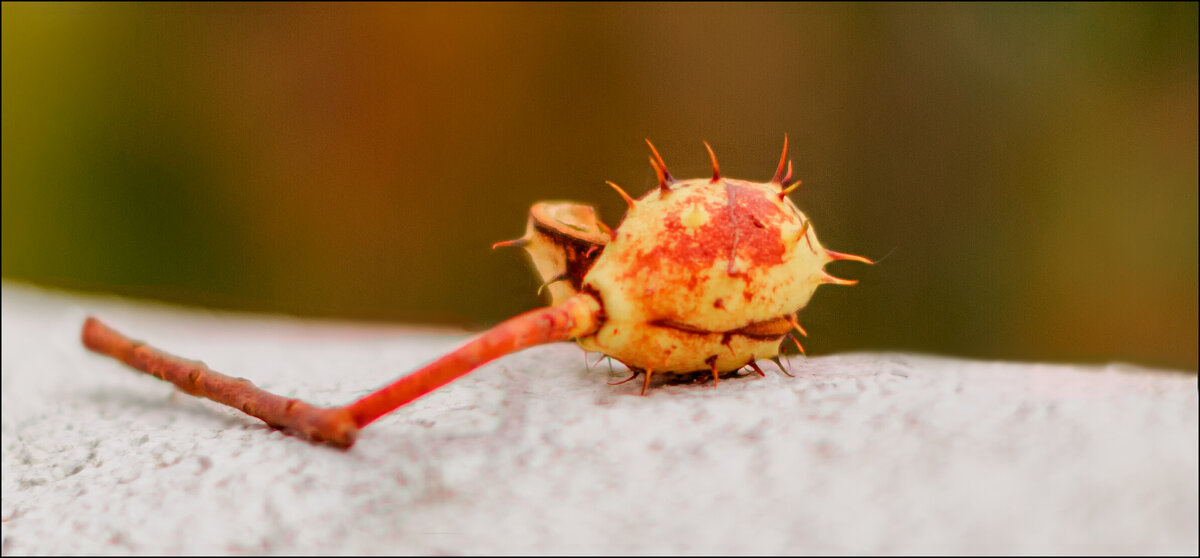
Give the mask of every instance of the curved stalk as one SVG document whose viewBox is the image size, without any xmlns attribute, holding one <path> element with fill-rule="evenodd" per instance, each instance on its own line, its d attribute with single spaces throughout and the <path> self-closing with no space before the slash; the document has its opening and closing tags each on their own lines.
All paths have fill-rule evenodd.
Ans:
<svg viewBox="0 0 1200 558">
<path fill-rule="evenodd" d="M 312 440 L 344 447 L 353 446 L 359 429 L 384 415 L 468 373 L 493 359 L 539 344 L 568 340 L 591 333 L 598 327 L 599 303 L 592 296 L 580 294 L 558 305 L 531 311 L 505 321 L 442 358 L 344 407 L 323 408 L 262 390 L 246 379 L 231 377 L 212 370 L 201 362 L 181 358 L 159 350 L 125 336 L 93 317 L 86 319 L 82 331 L 82 343 L 90 350 L 119 360 L 136 369 L 173 384 L 190 395 L 206 398 L 237 409 L 262 420 L 269 425 Z"/>
<path fill-rule="evenodd" d="M 501 356 L 540 344 L 569 340 L 592 333 L 598 326 L 599 302 L 589 294 L 578 294 L 558 305 L 527 312 L 501 323 L 463 346 L 415 372 L 377 390 L 344 408 L 353 418 L 358 427 L 363 427 L 395 409 L 468 373 L 483 364 Z"/>
</svg>

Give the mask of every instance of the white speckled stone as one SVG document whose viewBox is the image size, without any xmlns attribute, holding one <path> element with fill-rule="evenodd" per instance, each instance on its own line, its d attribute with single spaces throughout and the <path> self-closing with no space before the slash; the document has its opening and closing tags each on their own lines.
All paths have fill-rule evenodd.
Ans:
<svg viewBox="0 0 1200 558">
<path fill-rule="evenodd" d="M 624 370 L 586 369 L 580 349 L 567 343 L 535 348 L 500 360 L 370 425 L 349 452 L 318 446 L 281 434 L 238 412 L 176 392 L 167 384 L 85 350 L 78 341 L 80 325 L 90 312 L 131 336 L 274 391 L 322 405 L 347 402 L 457 346 L 465 337 L 444 332 L 225 314 L 49 292 L 7 282 L 3 287 L 2 432 L 3 554 L 251 553 L 501 553 L 787 553 L 1155 553 L 1198 553 L 1198 403 L 1195 371 L 1170 373 L 1123 365 L 1081 366 L 985 362 L 890 353 L 792 359 L 793 379 L 774 372 L 708 385 L 668 385 L 639 398 L 640 381 L 610 388 L 604 382 L 624 377 Z"/>
</svg>

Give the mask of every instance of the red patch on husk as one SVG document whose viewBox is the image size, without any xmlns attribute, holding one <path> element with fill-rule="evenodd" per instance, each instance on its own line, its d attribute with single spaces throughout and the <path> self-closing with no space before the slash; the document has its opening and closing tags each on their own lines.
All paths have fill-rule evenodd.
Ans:
<svg viewBox="0 0 1200 558">
<path fill-rule="evenodd" d="M 719 260 L 731 262 L 738 256 L 752 267 L 770 267 L 781 263 L 786 252 L 779 229 L 784 216 L 776 202 L 762 190 L 730 180 L 723 180 L 727 199 L 718 201 L 703 201 L 698 198 L 665 215 L 663 242 L 637 255 L 636 265 L 631 267 L 630 274 L 660 269 L 672 274 L 679 272 L 694 274 L 710 268 Z M 709 217 L 707 222 L 689 232 L 681 220 L 681 213 L 702 202 Z M 730 269 L 731 273 L 740 274 L 743 269 Z"/>
</svg>

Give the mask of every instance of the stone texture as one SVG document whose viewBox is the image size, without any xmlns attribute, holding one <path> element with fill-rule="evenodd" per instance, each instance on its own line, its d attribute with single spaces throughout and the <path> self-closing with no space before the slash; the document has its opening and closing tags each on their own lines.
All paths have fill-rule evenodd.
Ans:
<svg viewBox="0 0 1200 558">
<path fill-rule="evenodd" d="M 1195 372 L 1162 372 L 1127 365 L 1085 366 L 987 362 L 893 353 L 863 353 L 791 360 L 793 379 L 774 372 L 708 385 L 669 385 L 639 398 L 640 381 L 610 388 L 605 382 L 624 377 L 624 369 L 585 368 L 581 350 L 569 344 L 542 346 L 499 360 L 366 428 L 354 449 L 341 451 L 290 438 L 230 409 L 174 392 L 171 386 L 82 349 L 77 337 L 84 317 L 93 313 L 125 333 L 228 374 L 247 377 L 266 389 L 321 404 L 345 403 L 453 348 L 464 339 L 463 333 L 219 313 L 46 291 L 7 282 L 3 287 L 2 406 L 3 554 L 252 553 L 788 553 L 1198 553 L 1198 398 Z"/>
</svg>

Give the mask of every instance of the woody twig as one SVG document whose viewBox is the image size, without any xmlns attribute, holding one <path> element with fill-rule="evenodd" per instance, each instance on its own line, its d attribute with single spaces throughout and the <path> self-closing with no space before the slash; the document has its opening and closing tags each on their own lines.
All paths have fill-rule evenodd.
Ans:
<svg viewBox="0 0 1200 558">
<path fill-rule="evenodd" d="M 483 364 L 501 356 L 535 345 L 571 339 L 595 331 L 599 305 L 591 296 L 579 295 L 557 305 L 527 312 L 502 323 L 434 362 L 379 389 L 344 407 L 328 408 L 317 407 L 296 399 L 283 397 L 263 390 L 244 378 L 235 378 L 213 371 L 201 362 L 181 358 L 128 338 L 91 316 L 85 321 L 82 332 L 82 343 L 90 350 L 119 360 L 136 369 L 171 383 L 190 395 L 206 398 L 237 409 L 262 420 L 271 426 L 319 442 L 345 447 L 353 445 L 360 429 L 396 409 L 476 369 Z"/>
<path fill-rule="evenodd" d="M 190 395 L 206 398 L 237 409 L 262 420 L 269 425 L 319 442 L 323 441 L 337 446 L 348 447 L 354 443 L 359 429 L 350 414 L 343 408 L 320 408 L 296 399 L 279 396 L 261 389 L 248 380 L 228 376 L 212 370 L 201 362 L 180 358 L 124 336 L 93 317 L 88 317 L 82 331 L 82 343 L 90 350 L 119 360 L 136 369 L 171 383 Z"/>
</svg>

